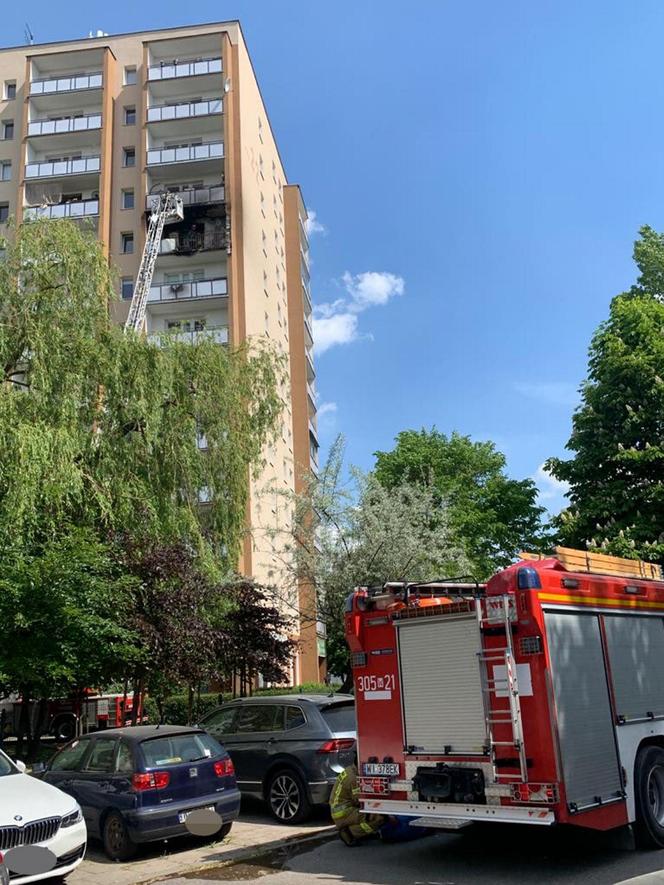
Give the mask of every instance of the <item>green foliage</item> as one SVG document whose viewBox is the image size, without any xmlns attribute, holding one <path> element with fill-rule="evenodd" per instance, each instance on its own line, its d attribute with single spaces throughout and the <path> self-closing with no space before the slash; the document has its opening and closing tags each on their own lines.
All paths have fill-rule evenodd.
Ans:
<svg viewBox="0 0 664 885">
<path fill-rule="evenodd" d="M 291 687 L 277 687 L 257 690 L 253 695 L 267 696 L 290 695 L 321 694 L 326 695 L 337 692 L 339 688 L 339 683 L 329 685 L 325 683 L 308 682 Z"/>
<path fill-rule="evenodd" d="M 612 300 L 608 320 L 600 325 L 592 340 L 589 353 L 588 378 L 583 387 L 582 401 L 573 418 L 573 429 L 567 448 L 575 455 L 569 460 L 552 458 L 546 466 L 555 477 L 570 484 L 570 508 L 558 518 L 557 523 L 563 543 L 578 547 L 586 546 L 619 555 L 664 563 L 664 237 L 645 226 L 633 251 L 640 273 L 637 285 Z"/>
<path fill-rule="evenodd" d="M 430 431 L 406 430 L 397 435 L 395 448 L 389 452 L 376 452 L 375 476 L 380 485 L 394 490 L 406 482 L 435 489 L 438 501 L 446 503 L 449 528 L 458 543 L 462 544 L 475 577 L 483 579 L 511 562 L 520 549 L 541 547 L 543 531 L 541 519 L 544 510 L 537 505 L 537 489 L 532 479 L 516 480 L 508 478 L 505 473 L 505 456 L 497 450 L 492 442 L 476 442 L 455 432 L 448 437 L 434 428 Z"/>
<path fill-rule="evenodd" d="M 151 725 L 162 721 L 166 724 L 189 725 L 189 697 L 187 693 L 172 695 L 165 697 L 162 703 L 163 715 L 163 721 L 160 715 L 159 706 L 154 698 L 150 697 L 146 699 L 145 709 Z M 223 695 L 219 693 L 203 693 L 199 695 L 194 693 L 191 722 L 198 722 L 203 716 L 223 703 L 224 699 Z"/>
</svg>

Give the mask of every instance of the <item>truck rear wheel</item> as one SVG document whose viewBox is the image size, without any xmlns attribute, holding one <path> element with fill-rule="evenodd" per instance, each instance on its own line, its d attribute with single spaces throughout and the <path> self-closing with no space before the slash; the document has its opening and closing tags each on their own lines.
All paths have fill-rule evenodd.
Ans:
<svg viewBox="0 0 664 885">
<path fill-rule="evenodd" d="M 638 751 L 635 765 L 634 780 L 636 811 L 635 834 L 638 846 L 647 849 L 664 849 L 664 749 L 657 746 L 645 746 Z"/>
</svg>

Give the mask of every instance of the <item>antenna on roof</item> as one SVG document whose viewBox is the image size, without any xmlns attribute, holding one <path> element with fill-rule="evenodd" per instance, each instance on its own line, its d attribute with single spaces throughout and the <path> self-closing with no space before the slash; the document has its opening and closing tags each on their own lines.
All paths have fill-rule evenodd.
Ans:
<svg viewBox="0 0 664 885">
<path fill-rule="evenodd" d="M 34 45 L 34 36 L 28 23 L 25 21 L 24 34 L 26 42 L 30 45 Z"/>
</svg>

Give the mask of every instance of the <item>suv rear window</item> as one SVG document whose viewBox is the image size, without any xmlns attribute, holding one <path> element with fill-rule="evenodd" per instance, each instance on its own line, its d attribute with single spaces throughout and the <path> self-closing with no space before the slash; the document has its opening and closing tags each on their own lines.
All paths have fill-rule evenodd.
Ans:
<svg viewBox="0 0 664 885">
<path fill-rule="evenodd" d="M 205 733 L 193 733 L 178 734 L 144 740 L 141 745 L 147 768 L 183 763 L 188 763 L 218 756 L 223 755 L 222 747 L 214 738 Z"/>
<path fill-rule="evenodd" d="M 321 708 L 321 713 L 328 726 L 333 733 L 340 732 L 350 732 L 356 730 L 356 723 L 355 708 L 353 703 L 340 703 Z"/>
</svg>

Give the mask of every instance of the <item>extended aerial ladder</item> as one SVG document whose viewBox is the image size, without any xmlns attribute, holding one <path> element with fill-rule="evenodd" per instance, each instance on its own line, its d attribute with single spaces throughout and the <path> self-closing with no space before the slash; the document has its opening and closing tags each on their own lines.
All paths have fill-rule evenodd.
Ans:
<svg viewBox="0 0 664 885">
<path fill-rule="evenodd" d="M 182 197 L 169 191 L 154 199 L 150 217 L 146 239 L 136 283 L 133 294 L 127 319 L 125 323 L 125 331 L 130 330 L 140 332 L 143 328 L 149 294 L 164 227 L 168 223 L 172 223 L 183 219 L 183 204 Z"/>
</svg>

